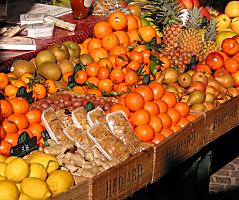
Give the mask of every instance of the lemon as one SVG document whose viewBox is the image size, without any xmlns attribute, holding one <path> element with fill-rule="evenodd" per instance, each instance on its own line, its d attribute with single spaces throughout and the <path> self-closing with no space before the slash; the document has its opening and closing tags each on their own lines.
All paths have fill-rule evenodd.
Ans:
<svg viewBox="0 0 239 200">
<path fill-rule="evenodd" d="M 6 178 L 5 177 L 0 175 L 0 182 L 2 180 L 6 180 Z"/>
<path fill-rule="evenodd" d="M 18 198 L 20 194 L 20 193 L 15 183 L 11 182 L 12 181 L 3 180 L 1 181 L 0 182 L 0 199 L 3 200 L 18 200 Z"/>
<path fill-rule="evenodd" d="M 21 193 L 18 200 L 32 200 L 34 199 L 26 195 Z"/>
<path fill-rule="evenodd" d="M 42 164 L 38 163 L 32 163 L 30 166 L 30 173 L 29 177 L 34 177 L 39 178 L 43 180 L 46 180 L 47 174 L 48 176 L 46 169 Z"/>
<path fill-rule="evenodd" d="M 4 177 L 5 175 L 4 176 L 5 169 L 7 165 L 6 163 L 0 162 L 0 175 Z"/>
<path fill-rule="evenodd" d="M 4 162 L 6 159 L 6 157 L 4 155 L 0 154 L 0 162 Z"/>
<path fill-rule="evenodd" d="M 16 183 L 16 185 L 19 191 L 21 191 L 20 188 L 21 183 Z"/>
<path fill-rule="evenodd" d="M 14 159 L 10 162 L 7 165 L 5 171 L 5 175 L 9 181 L 10 180 L 11 180 L 15 182 L 21 182 L 22 180 L 23 179 L 28 176 L 30 172 L 30 168 L 28 163 L 24 160 L 20 158 L 15 158 L 17 159 Z"/>
<path fill-rule="evenodd" d="M 6 157 L 5 163 L 7 163 L 7 164 L 13 160 L 19 157 L 15 156 L 11 156 L 7 158 Z"/>
<path fill-rule="evenodd" d="M 25 195 L 29 196 L 29 197 L 34 199 L 43 200 L 47 199 L 51 197 L 51 193 L 49 188 L 45 181 L 42 180 L 38 178 L 32 177 L 27 177 L 22 180 L 20 188 L 21 188 L 21 192 Z M 32 188 L 34 187 L 35 189 Z"/>
<path fill-rule="evenodd" d="M 74 179 L 71 173 L 65 170 L 57 170 L 53 172 L 49 174 L 49 175 L 46 182 L 48 184 L 53 195 L 55 195 L 62 192 L 66 191 L 69 188 L 74 185 Z"/>
<path fill-rule="evenodd" d="M 36 154 L 28 157 L 30 158 L 27 158 L 27 161 L 30 163 L 39 163 L 43 165 L 47 170 L 48 173 L 50 173 L 58 169 L 59 167 L 58 161 L 56 157 L 52 155 L 43 153 L 34 153 Z"/>
</svg>

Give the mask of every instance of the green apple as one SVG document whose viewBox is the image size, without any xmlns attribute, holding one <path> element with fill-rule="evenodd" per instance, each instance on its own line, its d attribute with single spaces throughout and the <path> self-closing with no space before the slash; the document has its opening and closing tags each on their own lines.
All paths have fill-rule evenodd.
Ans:
<svg viewBox="0 0 239 200">
<path fill-rule="evenodd" d="M 217 31 L 220 32 L 226 30 L 224 29 L 228 29 L 231 23 L 231 21 L 230 17 L 225 14 L 221 14 L 216 17 L 217 23 Z"/>
</svg>

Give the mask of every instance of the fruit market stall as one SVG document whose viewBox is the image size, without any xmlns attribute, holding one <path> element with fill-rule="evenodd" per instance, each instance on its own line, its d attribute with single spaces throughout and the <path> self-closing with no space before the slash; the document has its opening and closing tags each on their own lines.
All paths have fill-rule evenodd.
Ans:
<svg viewBox="0 0 239 200">
<path fill-rule="evenodd" d="M 88 38 L 77 39 L 70 37 L 50 43 L 39 50 L 3 62 L 0 67 L 1 111 L 2 116 L 0 134 L 0 195 L 8 196 L 10 200 L 25 199 L 125 199 L 145 186 L 155 182 L 200 151 L 204 147 L 238 125 L 239 109 L 238 101 L 239 71 L 239 37 L 235 30 L 229 35 L 222 33 L 228 31 L 217 25 L 220 21 L 220 15 L 214 11 L 199 6 L 195 1 L 192 7 L 182 1 L 152 1 L 129 4 L 120 2 L 120 10 L 112 10 L 107 6 L 103 12 L 96 9 L 94 14 L 102 15 L 108 12 L 108 16 L 94 22 L 92 33 Z M 237 17 L 228 13 L 226 7 L 225 14 L 230 18 Z M 39 190 L 29 190 L 30 186 L 36 186 Z"/>
</svg>

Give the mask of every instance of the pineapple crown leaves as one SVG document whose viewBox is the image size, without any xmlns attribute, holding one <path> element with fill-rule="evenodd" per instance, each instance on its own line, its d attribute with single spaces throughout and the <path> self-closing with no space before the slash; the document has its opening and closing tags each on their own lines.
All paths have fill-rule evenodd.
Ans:
<svg viewBox="0 0 239 200">
<path fill-rule="evenodd" d="M 216 39 L 216 34 L 217 22 L 216 18 L 212 18 L 209 22 L 208 26 L 207 26 L 205 35 L 204 37 L 205 41 L 215 41 Z"/>
<path fill-rule="evenodd" d="M 189 11 L 188 18 L 186 25 L 186 28 L 189 28 L 200 29 L 201 25 L 201 21 L 200 12 L 198 8 L 196 7 L 194 7 L 193 10 Z"/>
</svg>

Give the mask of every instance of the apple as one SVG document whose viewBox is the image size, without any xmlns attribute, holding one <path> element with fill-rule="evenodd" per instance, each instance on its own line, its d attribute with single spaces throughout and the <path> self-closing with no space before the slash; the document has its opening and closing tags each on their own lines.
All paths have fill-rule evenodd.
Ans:
<svg viewBox="0 0 239 200">
<path fill-rule="evenodd" d="M 185 7 L 186 8 L 189 10 L 193 10 L 194 5 L 192 0 L 180 0 L 180 1 Z"/>
<path fill-rule="evenodd" d="M 68 60 L 70 57 L 70 55 L 67 47 L 63 44 L 53 44 L 53 45 L 49 47 L 49 50 L 55 55 L 57 62 L 59 62 L 63 60 Z"/>
<path fill-rule="evenodd" d="M 239 17 L 236 17 L 232 19 L 230 27 L 231 27 L 232 31 L 236 33 L 237 34 L 239 34 Z"/>
<path fill-rule="evenodd" d="M 79 46 L 76 42 L 72 41 L 65 41 L 63 44 L 67 47 L 70 55 L 70 58 L 79 58 L 81 50 Z"/>
<path fill-rule="evenodd" d="M 239 35 L 236 35 L 231 38 L 235 39 L 239 44 Z"/>
<path fill-rule="evenodd" d="M 200 4 L 199 0 L 193 0 L 194 7 L 200 8 Z"/>
<path fill-rule="evenodd" d="M 226 6 L 225 11 L 224 13 L 228 15 L 230 18 L 239 17 L 239 1 L 230 1 Z"/>
<path fill-rule="evenodd" d="M 207 8 L 206 7 L 203 7 L 199 8 L 199 10 L 201 19 L 203 19 L 203 17 L 206 17 L 208 22 L 210 19 L 210 14 Z"/>
<path fill-rule="evenodd" d="M 229 38 L 231 38 L 237 34 L 231 31 L 223 31 L 219 33 L 218 33 L 216 37 L 216 43 L 218 48 L 220 49 L 221 47 L 221 45 L 224 39 Z"/>
<path fill-rule="evenodd" d="M 226 29 L 228 29 L 231 23 L 231 21 L 230 17 L 225 14 L 221 14 L 216 17 L 217 23 L 217 31 L 220 32 Z"/>
</svg>

